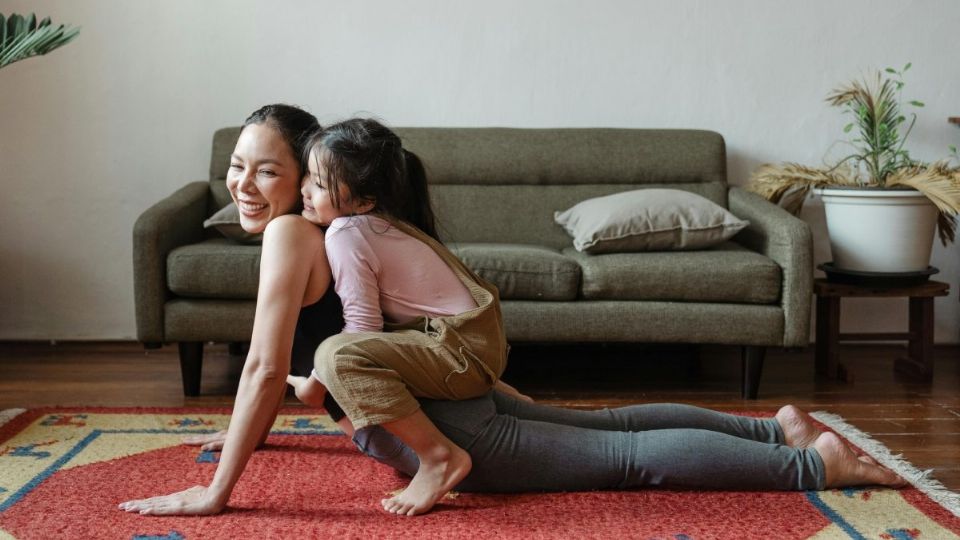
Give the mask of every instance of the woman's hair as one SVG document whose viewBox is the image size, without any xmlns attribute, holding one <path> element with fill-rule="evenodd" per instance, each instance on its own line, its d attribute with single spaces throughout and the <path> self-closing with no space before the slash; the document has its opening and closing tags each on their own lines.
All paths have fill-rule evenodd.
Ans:
<svg viewBox="0 0 960 540">
<path fill-rule="evenodd" d="M 327 172 L 327 186 L 334 208 L 341 208 L 340 188 L 344 185 L 350 197 L 358 202 L 371 201 L 375 204 L 371 211 L 409 223 L 435 239 L 439 240 L 436 228 L 436 222 L 429 195 L 426 174 L 421 160 L 413 153 L 403 148 L 400 138 L 391 130 L 376 120 L 356 118 L 334 124 L 314 134 L 306 144 L 304 160 L 313 158 L 322 163 Z"/>
<path fill-rule="evenodd" d="M 315 116 L 295 106 L 283 104 L 270 104 L 262 107 L 251 113 L 245 121 L 241 130 L 252 124 L 266 125 L 275 129 L 289 146 L 298 165 L 299 171 L 298 179 L 303 177 L 303 174 L 306 170 L 306 162 L 303 158 L 305 146 L 311 135 L 321 128 Z"/>
</svg>

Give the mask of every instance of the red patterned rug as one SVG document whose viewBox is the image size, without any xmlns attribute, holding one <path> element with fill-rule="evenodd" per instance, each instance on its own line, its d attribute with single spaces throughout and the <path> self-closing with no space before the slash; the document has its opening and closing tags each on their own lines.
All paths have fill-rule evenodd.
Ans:
<svg viewBox="0 0 960 540">
<path fill-rule="evenodd" d="M 820 414 L 818 419 L 908 478 L 917 486 L 903 490 L 855 489 L 814 492 L 711 492 L 644 490 L 637 491 L 501 495 L 464 494 L 445 500 L 430 514 L 409 519 L 380 511 L 378 501 L 387 493 L 404 486 L 407 480 L 359 453 L 320 411 L 284 410 L 274 426 L 266 447 L 256 452 L 236 488 L 226 514 L 198 518 L 138 516 L 117 510 L 118 502 L 209 483 L 216 466 L 216 455 L 178 444 L 184 434 L 216 431 L 226 426 L 229 411 L 220 409 L 45 409 L 0 412 L 0 462 L 0 539 L 100 538 L 149 539 L 250 538 L 616 538 L 677 540 L 734 539 L 873 538 L 887 540 L 960 538 L 959 498 L 835 416 Z"/>
</svg>

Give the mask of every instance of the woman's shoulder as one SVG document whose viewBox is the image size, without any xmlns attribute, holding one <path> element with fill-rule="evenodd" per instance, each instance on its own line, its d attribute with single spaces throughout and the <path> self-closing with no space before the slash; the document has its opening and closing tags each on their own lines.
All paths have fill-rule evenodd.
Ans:
<svg viewBox="0 0 960 540">
<path fill-rule="evenodd" d="M 321 229 L 301 216 L 293 214 L 279 216 L 268 222 L 264 231 L 265 242 L 267 238 L 286 237 L 290 236 L 323 238 L 323 233 Z"/>
</svg>

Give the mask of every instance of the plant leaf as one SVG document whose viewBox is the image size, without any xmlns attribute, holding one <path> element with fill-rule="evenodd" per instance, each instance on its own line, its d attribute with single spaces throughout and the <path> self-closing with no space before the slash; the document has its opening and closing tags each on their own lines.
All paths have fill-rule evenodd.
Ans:
<svg viewBox="0 0 960 540">
<path fill-rule="evenodd" d="M 889 67 L 884 70 L 888 73 L 894 74 L 898 73 L 893 68 Z"/>
<path fill-rule="evenodd" d="M 79 28 L 74 27 L 68 28 L 63 25 L 53 26 L 48 16 L 37 24 L 35 13 L 26 18 L 17 14 L 11 14 L 4 25 L 0 15 L 0 23 L 3 27 L 3 39 L 0 39 L 0 67 L 34 56 L 45 54 L 68 43 L 79 34 Z"/>
<path fill-rule="evenodd" d="M 912 105 L 916 107 L 923 107 L 926 105 L 922 102 L 914 100 L 908 102 Z"/>
<path fill-rule="evenodd" d="M 908 62 L 905 66 L 903 70 L 903 72 L 906 72 L 912 66 L 912 62 Z"/>
</svg>

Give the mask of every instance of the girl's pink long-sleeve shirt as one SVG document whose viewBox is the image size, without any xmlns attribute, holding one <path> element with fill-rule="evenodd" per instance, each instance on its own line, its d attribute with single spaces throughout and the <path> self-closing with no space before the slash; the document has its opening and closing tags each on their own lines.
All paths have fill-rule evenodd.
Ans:
<svg viewBox="0 0 960 540">
<path fill-rule="evenodd" d="M 384 320 L 395 323 L 404 323 L 421 316 L 435 317 L 455 315 L 476 308 L 477 304 L 467 288 L 452 270 L 430 246 L 392 226 L 384 219 L 367 214 L 334 219 L 326 231 L 325 246 L 335 285 L 335 290 L 342 302 L 345 324 L 343 332 L 383 331 Z"/>
</svg>

